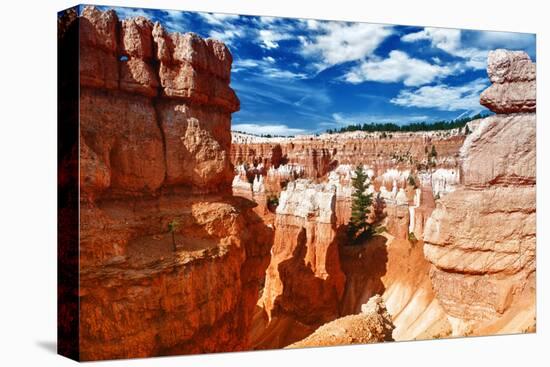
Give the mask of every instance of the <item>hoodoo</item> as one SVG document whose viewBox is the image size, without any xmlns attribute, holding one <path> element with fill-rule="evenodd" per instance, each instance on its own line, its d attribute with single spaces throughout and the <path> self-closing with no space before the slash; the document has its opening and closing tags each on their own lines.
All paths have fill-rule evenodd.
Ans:
<svg viewBox="0 0 550 367">
<path fill-rule="evenodd" d="M 316 184 L 306 180 L 298 180 L 288 184 L 286 190 L 282 192 L 276 212 L 274 241 L 271 253 L 271 262 L 267 270 L 264 290 L 260 305 L 263 309 L 267 318 L 265 327 L 268 331 L 256 336 L 257 339 L 265 339 L 270 330 L 275 329 L 282 323 L 295 325 L 295 330 L 284 338 L 276 338 L 275 344 L 265 341 L 257 341 L 258 347 L 282 347 L 299 339 L 319 326 L 339 316 L 339 305 L 344 289 L 345 277 L 341 269 L 338 254 L 338 244 L 336 240 L 335 210 L 336 190 L 331 184 Z"/>
<path fill-rule="evenodd" d="M 535 279 L 536 163 L 535 66 L 524 52 L 498 50 L 488 53 L 488 73 L 493 85 L 481 94 L 481 103 L 498 113 L 477 122 L 472 134 L 465 141 L 460 151 L 462 162 L 462 181 L 459 187 L 440 201 L 426 224 L 424 253 L 432 265 L 430 276 L 438 299 L 451 319 L 455 335 L 506 333 L 533 330 L 535 326 Z"/>
</svg>

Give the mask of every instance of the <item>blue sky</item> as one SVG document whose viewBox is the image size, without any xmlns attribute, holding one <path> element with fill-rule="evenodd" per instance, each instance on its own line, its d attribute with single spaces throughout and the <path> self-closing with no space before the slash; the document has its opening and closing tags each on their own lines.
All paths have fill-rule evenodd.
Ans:
<svg viewBox="0 0 550 367">
<path fill-rule="evenodd" d="M 487 51 L 502 48 L 526 51 L 535 62 L 535 38 L 533 34 L 387 25 L 364 23 L 188 12 L 173 10 L 114 8 L 121 19 L 141 15 L 162 23 L 169 32 L 191 32 L 225 41 L 234 58 L 231 83 L 241 102 L 241 110 L 233 115 L 233 129 L 255 133 L 291 135 L 323 131 L 353 123 L 390 122 L 401 124 L 424 121 L 430 122 L 472 115 L 486 110 L 479 104 L 479 94 L 490 84 L 485 70 Z"/>
</svg>

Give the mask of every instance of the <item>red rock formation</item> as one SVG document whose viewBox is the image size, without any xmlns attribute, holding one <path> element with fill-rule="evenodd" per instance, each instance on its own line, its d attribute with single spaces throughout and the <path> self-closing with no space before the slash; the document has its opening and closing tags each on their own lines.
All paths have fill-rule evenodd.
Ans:
<svg viewBox="0 0 550 367">
<path fill-rule="evenodd" d="M 282 192 L 275 220 L 275 234 L 271 262 L 267 270 L 264 290 L 260 304 L 264 309 L 268 319 L 266 327 L 267 333 L 273 327 L 270 323 L 276 324 L 283 320 L 288 323 L 300 324 L 302 329 L 278 339 L 273 344 L 265 343 L 256 347 L 282 347 L 300 339 L 304 328 L 311 331 L 322 324 L 334 319 L 339 316 L 339 302 L 343 293 L 345 278 L 340 268 L 338 253 L 338 246 L 335 240 L 335 189 L 332 185 L 314 184 L 305 180 L 300 180 L 288 184 L 286 190 Z M 256 339 L 262 339 L 265 335 L 258 335 Z"/>
<path fill-rule="evenodd" d="M 534 113 L 523 113 L 527 105 L 534 111 L 535 104 L 512 104 L 508 98 L 513 94 L 515 100 L 530 99 L 534 94 L 534 67 L 526 54 L 498 50 L 489 54 L 488 67 L 489 76 L 494 83 L 482 96 L 481 102 L 498 112 L 510 112 L 506 115 L 495 115 L 480 121 L 461 149 L 463 178 L 461 187 L 444 197 L 432 214 L 426 226 L 424 252 L 426 257 L 432 264 L 431 278 L 437 297 L 452 321 L 455 335 L 503 332 L 520 332 L 534 328 L 535 307 L 534 296 L 536 226 L 536 151 L 535 147 L 536 117 Z M 482 97 L 495 92 L 495 84 L 499 91 L 504 91 L 502 95 L 494 95 L 494 102 Z M 517 91 L 524 89 L 526 78 L 531 89 L 524 94 Z M 518 312 L 519 303 L 524 310 Z M 507 92 L 500 88 L 511 88 Z"/>
<path fill-rule="evenodd" d="M 80 358 L 84 360 L 141 357 L 160 355 L 243 350 L 249 348 L 247 336 L 260 285 L 269 261 L 272 232 L 254 212 L 250 201 L 229 197 L 234 170 L 229 159 L 231 113 L 239 109 L 239 102 L 229 84 L 231 55 L 225 45 L 215 40 L 204 40 L 193 34 L 168 34 L 160 26 L 140 17 L 120 22 L 113 11 L 103 12 L 87 5 L 76 24 L 80 23 L 80 180 L 81 184 L 80 233 Z M 175 248 L 167 224 L 175 221 Z"/>
</svg>

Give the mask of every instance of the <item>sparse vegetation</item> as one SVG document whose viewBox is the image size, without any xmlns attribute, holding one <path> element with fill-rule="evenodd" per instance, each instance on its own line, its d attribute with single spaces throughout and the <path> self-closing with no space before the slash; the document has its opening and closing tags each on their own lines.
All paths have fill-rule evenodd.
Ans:
<svg viewBox="0 0 550 367">
<path fill-rule="evenodd" d="M 267 205 L 269 209 L 275 209 L 279 204 L 279 200 L 277 196 L 273 195 L 269 196 L 268 195 L 266 202 L 267 200 Z"/>
<path fill-rule="evenodd" d="M 429 131 L 448 130 L 462 128 L 470 121 L 486 117 L 490 114 L 484 113 L 480 113 L 473 116 L 448 121 L 444 120 L 438 121 L 431 123 L 426 122 L 412 123 L 404 125 L 399 125 L 395 123 L 375 123 L 351 124 L 345 127 L 338 129 L 329 129 L 325 131 L 330 134 L 355 131 L 376 132 L 412 132 Z M 387 134 L 381 134 L 379 138 L 386 138 Z"/>
<path fill-rule="evenodd" d="M 172 243 L 174 253 L 176 250 L 175 233 L 177 230 L 179 226 L 179 222 L 175 219 L 172 220 L 172 221 L 168 223 L 168 230 L 171 234 L 172 238 Z"/>
<path fill-rule="evenodd" d="M 416 181 L 412 174 L 409 174 L 408 179 L 407 177 L 408 184 L 416 189 L 417 187 Z"/>
<path fill-rule="evenodd" d="M 366 194 L 368 176 L 360 164 L 355 171 L 355 177 L 352 178 L 352 185 L 354 189 L 352 196 L 352 211 L 350 220 L 348 224 L 348 236 L 352 244 L 356 244 L 372 236 L 372 229 L 368 222 L 368 217 L 370 213 L 370 208 L 372 204 L 372 194 Z"/>
<path fill-rule="evenodd" d="M 415 244 L 419 241 L 418 240 L 415 235 L 414 232 L 409 232 L 408 235 L 408 241 L 412 244 L 414 245 Z"/>
<path fill-rule="evenodd" d="M 232 132 L 248 135 L 253 136 L 267 138 L 291 138 L 296 137 L 293 135 L 287 135 L 267 134 L 258 134 L 247 132 L 236 130 L 232 130 Z"/>
<path fill-rule="evenodd" d="M 436 145 L 432 145 L 431 151 L 430 153 L 430 157 L 435 158 L 437 157 L 437 152 L 435 146 Z"/>
</svg>

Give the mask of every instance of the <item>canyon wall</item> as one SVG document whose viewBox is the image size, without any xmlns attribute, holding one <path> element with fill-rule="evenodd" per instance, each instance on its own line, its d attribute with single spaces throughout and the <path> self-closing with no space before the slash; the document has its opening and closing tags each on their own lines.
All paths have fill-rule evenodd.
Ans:
<svg viewBox="0 0 550 367">
<path fill-rule="evenodd" d="M 271 261 L 267 270 L 263 294 L 259 304 L 266 317 L 263 321 L 265 330 L 256 333 L 256 344 L 261 348 L 286 346 L 308 334 L 319 326 L 339 316 L 339 305 L 344 289 L 345 278 L 340 266 L 338 255 L 338 245 L 336 241 L 336 220 L 334 215 L 336 196 L 335 187 L 329 184 L 316 184 L 306 180 L 297 180 L 290 183 L 282 193 L 276 210 L 274 243 L 271 252 Z M 295 329 L 287 335 L 271 340 L 267 340 L 273 329 L 278 330 L 281 324 L 293 324 Z"/>
<path fill-rule="evenodd" d="M 80 359 L 89 360 L 242 350 L 249 348 L 247 336 L 258 294 L 268 263 L 273 233 L 251 209 L 256 205 L 249 200 L 231 197 L 233 170 L 229 155 L 231 142 L 230 127 L 231 113 L 239 109 L 239 101 L 230 86 L 231 54 L 223 43 L 210 39 L 204 40 L 194 34 L 169 34 L 158 24 L 141 17 L 120 21 L 114 11 L 102 11 L 87 5 L 81 15 L 64 26 L 79 35 L 80 71 L 80 183 L 81 187 L 80 218 Z"/>
<path fill-rule="evenodd" d="M 320 178 L 336 167 L 343 164 L 354 165 L 366 165 L 372 168 L 376 177 L 389 168 L 397 169 L 415 167 L 420 163 L 427 163 L 426 150 L 434 146 L 438 154 L 438 166 L 443 167 L 456 167 L 458 154 L 466 135 L 457 129 L 446 131 L 440 131 L 401 133 L 370 133 L 358 131 L 345 133 L 298 136 L 291 138 L 263 138 L 235 132 L 232 135 L 233 143 L 230 154 L 231 160 L 235 165 L 243 164 L 252 165 L 262 164 L 268 168 L 272 166 L 276 168 L 283 164 L 297 165 L 304 168 L 304 178 Z"/>
<path fill-rule="evenodd" d="M 427 223 L 424 236 L 424 254 L 431 263 L 431 279 L 437 298 L 449 316 L 455 335 L 502 333 L 532 331 L 535 327 L 535 300 L 536 192 L 536 117 L 535 66 L 524 52 L 497 50 L 488 55 L 488 72 L 492 85 L 481 94 L 480 102 L 498 114 L 481 120 L 461 147 L 462 171 L 461 185 L 453 192 L 442 198 Z"/>
<path fill-rule="evenodd" d="M 236 168 L 233 184 L 233 194 L 254 200 L 261 207 L 267 208 L 269 200 L 277 197 L 288 183 L 298 178 L 310 179 L 319 182 L 330 182 L 337 186 L 337 198 L 336 209 L 337 225 L 348 224 L 351 212 L 351 175 L 357 165 L 362 165 L 373 180 L 373 192 L 375 197 L 379 194 L 386 203 L 392 203 L 385 210 L 391 220 L 389 224 L 395 229 L 402 228 L 410 215 L 418 217 L 410 231 L 419 234 L 430 212 L 424 212 L 422 208 L 408 210 L 406 204 L 412 204 L 414 194 L 402 192 L 415 180 L 414 186 L 422 189 L 424 197 L 432 190 L 430 196 L 439 197 L 453 190 L 460 178 L 459 151 L 467 134 L 468 129 L 451 129 L 453 130 L 383 134 L 379 132 L 371 133 L 359 131 L 343 133 L 290 137 L 259 137 L 237 132 L 232 132 L 231 160 Z M 399 236 L 406 238 L 408 233 L 404 229 Z"/>
</svg>

